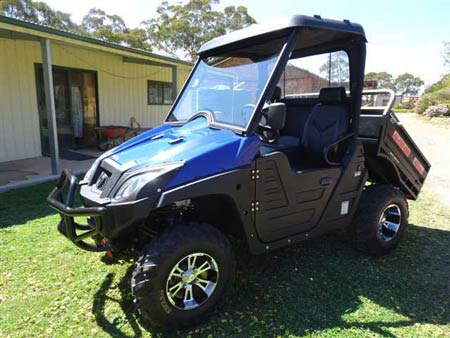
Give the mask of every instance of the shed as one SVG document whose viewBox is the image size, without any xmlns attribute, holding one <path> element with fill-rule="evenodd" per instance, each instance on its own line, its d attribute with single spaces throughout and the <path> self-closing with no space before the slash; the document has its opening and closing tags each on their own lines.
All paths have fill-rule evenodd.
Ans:
<svg viewBox="0 0 450 338">
<path fill-rule="evenodd" d="M 94 128 L 98 126 L 115 125 L 127 126 L 133 116 L 144 128 L 152 128 L 162 123 L 166 114 L 192 68 L 192 63 L 96 39 L 86 36 L 53 28 L 6 17 L 0 15 L 0 162 L 36 157 L 44 155 L 52 156 L 52 173 L 58 173 L 58 157 L 62 150 L 92 145 L 95 141 Z"/>
</svg>

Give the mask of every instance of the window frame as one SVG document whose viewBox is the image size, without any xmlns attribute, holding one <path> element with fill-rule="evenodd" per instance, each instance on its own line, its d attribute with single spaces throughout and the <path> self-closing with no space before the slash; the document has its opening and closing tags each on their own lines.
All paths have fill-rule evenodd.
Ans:
<svg viewBox="0 0 450 338">
<path fill-rule="evenodd" d="M 347 75 L 348 79 L 346 83 L 338 85 L 344 87 L 347 93 L 351 91 L 352 80 L 351 75 L 351 65 L 350 54 L 346 49 L 342 48 L 336 48 L 338 49 L 328 50 L 323 52 L 303 55 L 290 58 L 286 64 L 284 69 L 279 80 L 278 84 L 282 90 L 282 95 L 285 96 L 297 97 L 300 96 L 308 95 L 312 97 L 318 96 L 320 89 L 325 88 L 335 87 L 337 85 L 329 78 L 328 73 L 325 78 L 321 75 L 311 71 L 309 69 L 293 64 L 292 65 L 297 68 L 313 75 L 314 75 L 323 80 L 328 81 L 328 85 L 323 87 L 318 88 L 318 91 L 313 91 L 302 93 L 296 93 L 286 94 L 285 91 L 286 86 L 285 71 L 288 66 L 290 61 L 300 60 L 300 59 L 320 56 L 324 55 L 325 56 L 336 53 L 344 53 L 347 60 L 348 66 L 348 71 Z M 279 85 L 284 82 L 282 87 Z"/>
<path fill-rule="evenodd" d="M 156 80 L 147 80 L 147 105 L 167 105 L 169 106 L 173 104 L 175 100 L 174 101 L 173 94 L 173 82 L 160 81 Z M 162 88 L 162 99 L 161 103 L 157 102 L 151 102 L 150 99 L 150 85 L 156 85 L 157 90 Z M 170 97 L 166 98 L 165 96 L 165 92 L 167 88 L 170 88 Z M 166 103 L 166 101 L 168 102 L 170 103 Z"/>
</svg>

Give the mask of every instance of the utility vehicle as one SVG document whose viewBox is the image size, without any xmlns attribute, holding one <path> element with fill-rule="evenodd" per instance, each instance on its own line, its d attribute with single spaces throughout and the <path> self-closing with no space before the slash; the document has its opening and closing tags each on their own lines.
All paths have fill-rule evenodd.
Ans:
<svg viewBox="0 0 450 338">
<path fill-rule="evenodd" d="M 255 25 L 212 40 L 200 47 L 198 61 L 170 110 L 164 124 L 131 139 L 99 157 L 80 182 L 66 170 L 48 197 L 48 203 L 62 215 L 59 231 L 81 249 L 93 251 L 125 251 L 138 257 L 131 281 L 131 288 L 138 313 L 152 325 L 164 327 L 183 327 L 194 323 L 213 310 L 231 281 L 235 270 L 235 260 L 230 238 L 243 239 L 252 254 L 259 254 L 306 240 L 337 229 L 349 229 L 358 248 L 372 254 L 384 254 L 397 245 L 407 225 L 408 211 L 407 199 L 416 199 L 430 168 L 428 162 L 390 109 L 393 103 L 393 94 L 389 91 L 363 91 L 366 40 L 363 28 L 356 23 L 323 19 L 319 16 L 294 16 L 276 22 Z M 79 189 L 83 207 L 74 206 L 74 197 Z M 76 217 L 88 217 L 84 225 L 76 221 Z"/>
</svg>

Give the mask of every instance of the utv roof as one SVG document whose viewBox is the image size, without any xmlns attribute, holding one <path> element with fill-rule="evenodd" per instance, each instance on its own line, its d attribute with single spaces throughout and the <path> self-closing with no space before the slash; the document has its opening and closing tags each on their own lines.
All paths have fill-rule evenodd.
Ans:
<svg viewBox="0 0 450 338">
<path fill-rule="evenodd" d="M 294 29 L 302 30 L 306 33 L 299 37 L 297 42 L 298 48 L 304 49 L 337 41 L 347 39 L 352 36 L 361 38 L 365 42 L 366 40 L 364 30 L 361 25 L 345 20 L 340 21 L 328 19 L 323 19 L 317 15 L 314 16 L 296 15 L 279 20 L 266 22 L 252 25 L 248 27 L 214 39 L 202 45 L 198 53 L 201 56 L 211 55 L 222 50 L 226 51 L 232 49 L 260 43 L 273 50 L 277 41 L 285 37 Z"/>
</svg>

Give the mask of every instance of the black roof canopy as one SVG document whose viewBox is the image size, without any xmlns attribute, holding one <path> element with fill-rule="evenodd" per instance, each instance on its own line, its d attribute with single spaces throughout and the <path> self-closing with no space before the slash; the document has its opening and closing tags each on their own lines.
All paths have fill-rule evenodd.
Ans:
<svg viewBox="0 0 450 338">
<path fill-rule="evenodd" d="M 366 40 L 364 30 L 361 25 L 345 20 L 340 21 L 328 19 L 323 19 L 319 16 L 312 16 L 297 15 L 275 21 L 271 21 L 259 24 L 255 24 L 243 29 L 232 32 L 224 36 L 216 38 L 202 45 L 198 53 L 201 57 L 213 55 L 236 55 L 235 52 L 239 49 L 245 49 L 246 53 L 258 55 L 260 57 L 272 55 L 280 51 L 285 42 L 288 35 L 294 30 L 297 30 L 304 34 L 298 34 L 296 43 L 292 54 L 299 54 L 305 51 L 321 46 L 333 44 L 339 41 L 348 41 L 355 37 L 365 42 Z"/>
</svg>

